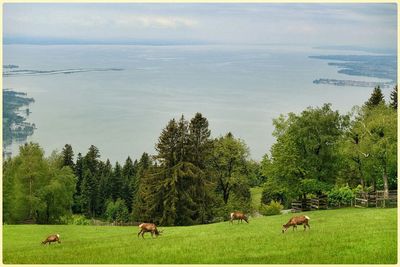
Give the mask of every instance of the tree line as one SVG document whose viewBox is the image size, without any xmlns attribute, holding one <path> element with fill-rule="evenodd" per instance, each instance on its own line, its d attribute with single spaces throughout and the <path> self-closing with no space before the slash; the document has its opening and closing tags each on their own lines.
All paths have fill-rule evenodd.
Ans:
<svg viewBox="0 0 400 267">
<path fill-rule="evenodd" d="M 85 155 L 78 153 L 76 157 L 71 145 L 66 144 L 60 153 L 54 152 L 47 159 L 38 144 L 32 143 L 21 145 L 19 155 L 3 162 L 3 223 L 65 223 L 72 214 L 80 214 L 90 218 L 96 218 L 116 222 L 151 222 L 162 225 L 188 225 L 208 223 L 225 220 L 232 210 L 252 211 L 250 189 L 254 186 L 263 186 L 262 202 L 268 204 L 272 201 L 278 201 L 287 207 L 291 200 L 304 197 L 310 194 L 322 194 L 341 186 L 357 187 L 388 190 L 397 187 L 397 85 L 392 92 L 390 104 L 386 104 L 380 88 L 375 88 L 369 100 L 361 107 L 355 107 L 351 113 L 342 116 L 328 104 L 315 108 L 308 108 L 299 114 L 289 113 L 273 120 L 276 142 L 259 163 L 250 159 L 249 149 L 244 141 L 230 133 L 212 139 L 207 118 L 198 113 L 188 121 L 183 117 L 170 120 L 161 133 L 155 146 L 155 155 L 144 154 L 138 159 L 127 158 L 123 164 L 100 160 L 100 150 L 92 144 Z"/>
<path fill-rule="evenodd" d="M 397 85 L 393 90 L 390 97 L 390 103 L 386 104 L 381 90 L 378 85 L 373 91 L 370 97 L 362 107 L 354 107 L 350 114 L 340 115 L 338 111 L 333 111 L 330 105 L 326 104 L 318 108 L 308 108 L 299 114 L 290 113 L 286 116 L 282 115 L 273 121 L 275 128 L 274 135 L 276 142 L 272 147 L 269 154 L 265 155 L 260 165 L 260 173 L 266 180 L 263 191 L 262 200 L 266 204 L 273 200 L 279 201 L 288 207 L 293 199 L 304 198 L 308 195 L 318 196 L 342 187 L 347 187 L 347 191 L 356 188 L 360 191 L 367 191 L 384 190 L 386 198 L 388 194 L 388 189 L 397 189 Z"/>
<path fill-rule="evenodd" d="M 234 137 L 232 133 L 216 138 L 211 138 L 211 132 L 208 127 L 208 120 L 198 112 L 189 122 L 182 116 L 179 120 L 171 119 L 161 133 L 156 146 L 157 153 L 152 156 L 144 152 L 140 158 L 133 161 L 129 156 L 122 166 L 118 161 L 113 166 L 108 159 L 102 162 L 97 146 L 91 145 L 86 155 L 78 154 L 75 161 L 72 146 L 67 144 L 60 153 L 54 152 L 49 158 L 45 158 L 43 151 L 38 144 L 31 143 L 21 146 L 19 155 L 4 162 L 4 172 L 3 186 L 4 222 L 11 223 L 33 222 L 38 223 L 62 223 L 64 216 L 71 214 L 81 214 L 93 218 L 102 218 L 114 221 L 145 221 L 165 225 L 186 225 L 206 223 L 224 219 L 229 211 L 233 209 L 250 210 L 250 179 L 256 176 L 249 173 L 255 171 L 254 162 L 249 159 L 249 150 L 244 141 Z"/>
</svg>

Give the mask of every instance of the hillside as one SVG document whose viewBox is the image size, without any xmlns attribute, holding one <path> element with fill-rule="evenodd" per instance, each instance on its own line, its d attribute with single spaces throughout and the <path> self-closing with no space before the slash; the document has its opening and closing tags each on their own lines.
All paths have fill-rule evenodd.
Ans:
<svg viewBox="0 0 400 267">
<path fill-rule="evenodd" d="M 288 230 L 285 234 L 281 234 L 281 226 L 294 214 L 289 214 L 251 219 L 249 224 L 236 224 L 232 225 L 228 222 L 186 227 L 160 227 L 164 232 L 160 237 L 152 239 L 147 233 L 144 240 L 136 236 L 138 229 L 133 227 L 80 226 L 66 225 L 3 225 L 3 262 L 16 264 L 61 263 L 121 264 L 132 263 L 221 263 L 260 264 L 341 263 L 395 264 L 397 260 L 397 209 L 350 209 L 304 212 L 310 219 L 311 230 L 304 232 L 300 226 L 297 231 Z M 44 247 L 39 243 L 50 233 L 60 233 L 62 243 Z"/>
</svg>

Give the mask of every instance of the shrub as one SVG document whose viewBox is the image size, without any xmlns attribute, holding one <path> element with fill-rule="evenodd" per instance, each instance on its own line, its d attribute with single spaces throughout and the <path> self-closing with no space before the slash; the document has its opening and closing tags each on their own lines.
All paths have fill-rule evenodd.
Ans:
<svg viewBox="0 0 400 267">
<path fill-rule="evenodd" d="M 355 195 L 354 194 L 353 190 L 351 190 L 349 186 L 344 186 L 346 187 L 336 187 L 329 191 L 327 195 L 328 195 L 328 202 L 330 206 L 337 206 L 335 207 L 347 206 L 351 205 Z"/>
<path fill-rule="evenodd" d="M 115 202 L 111 201 L 108 201 L 105 214 L 106 218 L 109 222 L 127 222 L 129 219 L 129 213 L 124 200 L 122 200 L 118 198 Z"/>
<path fill-rule="evenodd" d="M 281 209 L 282 211 L 283 207 L 280 202 L 274 201 L 272 200 L 269 205 L 261 204 L 260 208 L 260 212 L 261 214 L 266 216 L 277 215 L 281 214 Z"/>
<path fill-rule="evenodd" d="M 89 218 L 88 220 L 85 216 L 81 215 L 74 214 L 73 216 L 72 214 L 71 220 L 67 223 L 71 224 L 76 225 L 89 225 L 91 224 Z"/>
</svg>

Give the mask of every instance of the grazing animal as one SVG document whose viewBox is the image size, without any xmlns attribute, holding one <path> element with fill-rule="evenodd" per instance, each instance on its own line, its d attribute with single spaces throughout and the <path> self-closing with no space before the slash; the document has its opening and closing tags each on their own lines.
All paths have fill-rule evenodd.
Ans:
<svg viewBox="0 0 400 267">
<path fill-rule="evenodd" d="M 43 242 L 42 240 L 42 244 L 44 244 L 44 245 L 48 243 L 49 245 L 53 242 L 56 242 L 61 243 L 60 239 L 60 235 L 58 234 L 54 234 L 56 235 L 51 235 L 47 237 Z"/>
<path fill-rule="evenodd" d="M 304 230 L 305 232 L 306 228 L 307 225 L 310 230 L 310 224 L 309 226 L 308 221 L 311 219 L 307 216 L 303 215 L 299 216 L 296 216 L 291 218 L 287 223 L 283 225 L 282 233 L 284 233 L 289 227 L 293 226 L 293 232 L 296 227 L 297 230 L 297 225 L 304 225 Z"/>
<path fill-rule="evenodd" d="M 244 220 L 248 223 L 248 218 L 244 213 L 240 212 L 232 212 L 230 215 L 230 222 L 233 223 L 233 220 L 238 220 L 238 224 L 239 223 L 239 219 L 241 223 L 243 219 Z"/>
<path fill-rule="evenodd" d="M 156 237 L 162 233 L 162 231 L 158 231 L 158 230 L 155 224 L 151 223 L 143 223 L 139 225 L 140 230 L 141 229 L 138 234 L 138 238 L 141 233 L 143 239 L 144 237 L 144 233 L 149 232 L 150 232 L 152 237 L 155 233 Z"/>
</svg>

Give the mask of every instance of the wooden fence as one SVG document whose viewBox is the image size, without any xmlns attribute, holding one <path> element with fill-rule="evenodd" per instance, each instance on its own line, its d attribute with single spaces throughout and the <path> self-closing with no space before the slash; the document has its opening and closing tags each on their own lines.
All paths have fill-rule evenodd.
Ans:
<svg viewBox="0 0 400 267">
<path fill-rule="evenodd" d="M 389 190 L 388 196 L 389 197 L 385 198 L 385 194 L 383 190 L 382 190 L 372 192 L 366 193 L 368 192 L 362 192 L 358 193 L 355 199 L 355 207 L 397 207 L 397 190 Z"/>
<path fill-rule="evenodd" d="M 361 192 L 357 194 L 354 200 L 349 203 L 350 206 L 359 207 L 397 207 L 397 190 L 389 190 L 388 198 L 385 198 L 384 191 L 380 190 L 381 191 L 368 192 Z M 326 195 L 324 195 L 317 198 L 305 199 L 297 200 L 292 202 L 291 212 L 297 212 L 313 210 L 326 209 L 328 208 L 328 199 Z"/>
<path fill-rule="evenodd" d="M 326 209 L 327 209 L 327 203 L 328 203 L 326 195 L 324 195 L 316 198 L 307 199 L 309 198 L 293 201 L 292 204 L 291 212 L 296 212 L 313 210 Z"/>
</svg>

